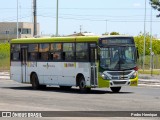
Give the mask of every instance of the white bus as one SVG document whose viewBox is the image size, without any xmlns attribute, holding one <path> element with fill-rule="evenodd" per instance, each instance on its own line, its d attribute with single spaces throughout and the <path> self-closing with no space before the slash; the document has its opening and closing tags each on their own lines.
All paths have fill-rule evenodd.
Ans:
<svg viewBox="0 0 160 120">
<path fill-rule="evenodd" d="M 119 36 L 112 36 L 100 37 L 96 36 L 92 37 L 87 36 L 83 37 L 65 37 L 43 38 L 33 38 L 19 39 L 15 39 L 11 41 L 11 66 L 10 70 L 11 74 L 11 79 L 17 81 L 21 83 L 28 83 L 32 84 L 33 89 L 37 89 L 44 88 L 48 85 L 57 85 L 63 88 L 71 88 L 72 86 L 76 86 L 80 88 L 80 91 L 85 92 L 93 88 L 100 87 L 110 87 L 113 92 L 119 92 L 122 86 L 137 86 L 138 82 L 138 78 L 136 62 L 137 58 L 137 52 L 134 41 L 133 37 Z"/>
</svg>

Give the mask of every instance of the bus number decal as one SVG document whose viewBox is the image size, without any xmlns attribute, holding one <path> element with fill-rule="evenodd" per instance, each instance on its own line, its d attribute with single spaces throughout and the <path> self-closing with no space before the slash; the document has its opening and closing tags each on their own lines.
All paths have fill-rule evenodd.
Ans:
<svg viewBox="0 0 160 120">
<path fill-rule="evenodd" d="M 76 63 L 64 63 L 64 67 L 67 67 L 65 68 L 70 67 L 76 67 Z"/>
</svg>

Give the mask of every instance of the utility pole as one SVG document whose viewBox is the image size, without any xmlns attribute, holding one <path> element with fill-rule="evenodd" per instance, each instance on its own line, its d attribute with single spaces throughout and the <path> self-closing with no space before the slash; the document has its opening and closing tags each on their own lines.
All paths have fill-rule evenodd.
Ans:
<svg viewBox="0 0 160 120">
<path fill-rule="evenodd" d="M 58 37 L 58 14 L 59 10 L 58 12 L 59 6 L 58 0 L 57 1 L 57 5 L 56 8 L 57 6 L 56 18 L 56 37 Z"/>
<path fill-rule="evenodd" d="M 37 0 L 33 0 L 33 20 L 34 28 L 33 26 L 34 31 L 33 32 L 33 36 L 37 36 Z"/>
<path fill-rule="evenodd" d="M 18 18 L 19 20 L 18 16 L 19 10 L 18 11 L 19 3 L 18 2 L 20 1 L 17 0 L 17 40 L 19 37 L 19 30 L 18 32 L 19 25 L 19 21 Z"/>
<path fill-rule="evenodd" d="M 106 35 L 108 31 L 108 20 L 106 20 Z"/>
<path fill-rule="evenodd" d="M 80 25 L 80 33 L 82 33 L 82 25 Z"/>
<path fill-rule="evenodd" d="M 145 68 L 145 51 L 146 47 L 145 49 L 146 43 L 146 0 L 145 1 L 145 8 L 144 21 L 144 42 L 143 55 L 143 72 Z"/>
<path fill-rule="evenodd" d="M 150 23 L 150 63 L 151 75 L 152 77 L 153 69 L 153 56 L 152 43 L 152 6 L 151 8 L 151 13 L 150 18 L 151 16 L 150 20 L 151 18 Z"/>
</svg>

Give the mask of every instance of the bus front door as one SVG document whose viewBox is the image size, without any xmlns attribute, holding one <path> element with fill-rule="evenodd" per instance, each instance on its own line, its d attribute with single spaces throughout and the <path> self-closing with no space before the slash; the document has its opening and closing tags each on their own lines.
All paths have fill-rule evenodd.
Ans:
<svg viewBox="0 0 160 120">
<path fill-rule="evenodd" d="M 27 48 L 22 48 L 21 51 L 21 61 L 22 71 L 22 75 L 21 73 L 22 77 L 21 76 L 22 79 L 22 83 L 25 83 L 26 82 L 27 72 Z"/>
<path fill-rule="evenodd" d="M 91 86 L 93 87 L 97 87 L 98 85 L 98 81 L 97 68 L 96 61 L 97 63 L 97 52 L 96 43 L 91 43 L 90 46 L 90 56 L 91 70 Z"/>
</svg>

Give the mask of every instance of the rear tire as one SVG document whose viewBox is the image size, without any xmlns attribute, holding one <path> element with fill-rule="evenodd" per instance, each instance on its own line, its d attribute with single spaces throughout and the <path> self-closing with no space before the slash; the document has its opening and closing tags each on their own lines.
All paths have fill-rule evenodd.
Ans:
<svg viewBox="0 0 160 120">
<path fill-rule="evenodd" d="M 36 73 L 32 74 L 31 79 L 32 88 L 35 90 L 39 89 L 40 87 L 38 78 L 36 74 L 34 74 Z"/>
<path fill-rule="evenodd" d="M 118 93 L 120 91 L 121 87 L 113 87 L 109 88 L 111 89 L 113 93 Z"/>
<path fill-rule="evenodd" d="M 81 93 L 86 93 L 90 91 L 91 89 L 92 88 L 87 88 L 86 85 L 84 77 L 81 77 L 79 80 L 79 88 Z"/>
</svg>

